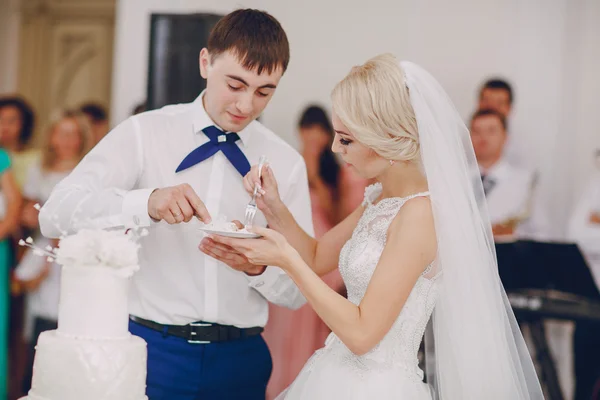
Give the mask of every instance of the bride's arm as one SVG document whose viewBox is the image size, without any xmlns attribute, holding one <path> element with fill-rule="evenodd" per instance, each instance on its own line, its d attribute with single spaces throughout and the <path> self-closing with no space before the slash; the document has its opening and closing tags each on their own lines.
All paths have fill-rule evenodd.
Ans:
<svg viewBox="0 0 600 400">
<path fill-rule="evenodd" d="M 324 236 L 317 240 L 308 235 L 297 222 L 279 195 L 276 180 L 270 168 L 265 166 L 262 176 L 262 185 L 263 191 L 257 199 L 257 205 L 265 217 L 270 228 L 282 234 L 285 238 L 297 251 L 306 264 L 319 276 L 324 275 L 338 267 L 339 255 L 343 246 L 350 238 L 364 210 L 364 206 L 359 206 L 355 211 L 329 231 Z M 199 247 L 206 254 L 231 266 L 234 259 L 245 265 L 248 260 L 238 251 L 230 246 L 227 238 L 217 236 L 203 239 Z M 252 193 L 254 189 L 253 176 L 257 176 L 256 167 L 252 167 L 251 171 L 244 179 L 244 186 L 248 192 Z M 277 264 L 255 262 L 255 265 L 275 265 Z M 246 243 L 254 243 L 252 240 Z"/>
<path fill-rule="evenodd" d="M 337 268 L 341 249 L 350 238 L 364 210 L 364 206 L 359 206 L 357 209 L 318 240 L 314 239 L 301 228 L 281 198 L 278 189 L 277 181 L 271 168 L 267 165 L 263 169 L 261 181 L 262 189 L 257 200 L 257 205 L 265 217 L 270 228 L 282 234 L 291 245 L 298 251 L 305 263 L 309 265 L 317 275 L 321 276 Z M 244 185 L 248 193 L 252 193 L 258 176 L 257 168 L 255 165 L 244 179 Z"/>
<path fill-rule="evenodd" d="M 303 258 L 285 239 L 281 234 L 265 228 L 253 228 L 254 231 L 263 235 L 263 239 L 250 240 L 242 239 L 220 238 L 222 242 L 242 253 L 253 263 L 275 265 L 282 267 L 293 279 L 311 305 L 321 318 L 352 352 L 359 355 L 365 354 L 381 341 L 397 318 L 417 280 L 423 272 L 434 260 L 437 252 L 437 245 L 431 205 L 429 198 L 415 198 L 406 203 L 390 225 L 387 234 L 387 241 L 364 297 L 358 306 L 347 300 L 324 283 L 306 263 Z"/>
<path fill-rule="evenodd" d="M 419 198 L 408 202 L 401 210 L 389 227 L 386 245 L 361 303 L 356 306 L 330 288 L 296 256 L 291 258 L 289 267 L 284 267 L 303 293 L 305 297 L 321 318 L 352 352 L 358 355 L 365 354 L 381 341 L 396 320 L 419 276 L 434 259 L 437 251 L 435 231 L 429 199 Z"/>
<path fill-rule="evenodd" d="M 280 203 L 277 207 L 267 218 L 269 227 L 283 235 L 293 248 L 295 248 L 302 259 L 317 275 L 321 276 L 337 268 L 338 267 L 339 255 L 343 246 L 350 238 L 365 208 L 360 205 L 357 209 L 318 240 L 311 237 L 300 227 L 284 204 Z"/>
</svg>

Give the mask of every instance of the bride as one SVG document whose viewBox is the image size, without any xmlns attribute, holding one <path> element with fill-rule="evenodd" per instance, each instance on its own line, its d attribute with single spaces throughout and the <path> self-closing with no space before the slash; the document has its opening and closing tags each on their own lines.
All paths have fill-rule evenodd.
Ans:
<svg viewBox="0 0 600 400">
<path fill-rule="evenodd" d="M 257 202 L 271 229 L 248 227 L 263 238 L 250 240 L 211 236 L 199 246 L 208 254 L 218 258 L 225 252 L 237 252 L 255 264 L 278 266 L 291 276 L 311 305 L 332 331 L 323 348 L 316 352 L 290 387 L 280 395 L 280 399 L 426 399 L 495 400 L 544 399 L 534 368 L 499 278 L 488 213 L 484 203 L 481 183 L 472 179 L 477 167 L 468 131 L 450 100 L 436 80 L 421 67 L 386 54 L 378 56 L 352 70 L 332 91 L 333 120 L 336 136 L 333 149 L 364 178 L 376 178 L 378 183 L 366 189 L 363 205 L 318 241 L 304 233 L 280 199 L 273 173 L 267 165 L 260 181 L 255 167 L 244 179 L 245 188 L 251 193 L 257 184 L 261 185 L 260 196 Z M 327 286 L 319 277 L 338 267 L 349 293 L 346 299 Z M 430 318 L 432 343 L 427 340 L 427 384 L 418 366 L 417 352 Z"/>
</svg>

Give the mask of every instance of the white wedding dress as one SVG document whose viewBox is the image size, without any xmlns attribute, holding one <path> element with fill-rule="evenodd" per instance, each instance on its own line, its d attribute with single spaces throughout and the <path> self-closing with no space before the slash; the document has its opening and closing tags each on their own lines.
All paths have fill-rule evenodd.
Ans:
<svg viewBox="0 0 600 400">
<path fill-rule="evenodd" d="M 418 368 L 417 353 L 427 324 L 434 308 L 439 283 L 436 279 L 438 275 L 431 265 L 418 279 L 395 323 L 379 344 L 366 354 L 359 356 L 351 352 L 334 333 L 330 334 L 323 347 L 312 356 L 291 386 L 278 396 L 277 400 L 364 399 L 395 399 L 428 400 L 432 399 L 430 387 L 423 382 L 423 371 Z M 429 195 L 422 193 L 404 198 L 386 198 L 374 204 L 375 199 L 381 194 L 381 184 L 375 184 L 366 188 L 364 204 L 365 210 L 351 238 L 341 250 L 339 268 L 347 289 L 349 301 L 357 305 L 361 302 L 385 245 L 388 227 L 404 203 L 413 197 Z"/>
</svg>

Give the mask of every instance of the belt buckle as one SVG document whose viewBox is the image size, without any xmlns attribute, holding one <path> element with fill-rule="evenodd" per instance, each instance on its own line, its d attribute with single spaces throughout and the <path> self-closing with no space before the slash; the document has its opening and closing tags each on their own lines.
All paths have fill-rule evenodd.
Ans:
<svg viewBox="0 0 600 400">
<path fill-rule="evenodd" d="M 214 325 L 210 323 L 195 323 L 193 322 L 189 324 L 192 327 L 208 327 Z M 207 344 L 212 343 L 209 341 L 202 341 L 198 340 L 188 339 L 187 342 L 191 344 Z M 191 329 L 190 334 L 191 336 L 195 336 L 196 332 L 192 330 Z"/>
</svg>

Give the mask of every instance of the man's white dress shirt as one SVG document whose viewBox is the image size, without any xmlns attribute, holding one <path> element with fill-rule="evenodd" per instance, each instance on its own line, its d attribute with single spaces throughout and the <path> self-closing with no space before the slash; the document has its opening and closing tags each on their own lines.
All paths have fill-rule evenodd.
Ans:
<svg viewBox="0 0 600 400">
<path fill-rule="evenodd" d="M 148 227 L 149 235 L 141 239 L 140 269 L 131 280 L 129 314 L 165 324 L 185 324 L 199 320 L 241 327 L 265 326 L 268 316 L 268 301 L 295 309 L 306 301 L 291 279 L 280 268 L 270 267 L 260 276 L 251 277 L 205 255 L 197 247 L 203 236 L 199 222 L 195 217 L 188 223 L 170 225 L 163 221 L 155 222 L 149 217 L 147 207 L 149 196 L 154 189 L 188 183 L 204 202 L 213 219 L 224 216 L 229 220 L 242 220 L 249 197 L 242 184 L 242 177 L 222 152 L 186 170 L 175 173 L 177 166 L 192 150 L 209 140 L 201 130 L 214 124 L 204 110 L 201 94 L 193 103 L 173 105 L 131 117 L 112 130 L 81 162 L 72 173 L 57 186 L 40 212 L 40 225 L 44 236 L 55 237 L 60 235 L 59 228 L 71 232 L 83 227 L 107 228 L 124 227 Z M 305 163 L 298 152 L 256 120 L 238 133 L 241 139 L 236 142 L 253 166 L 257 164 L 261 154 L 266 156 L 277 179 L 281 197 L 303 229 L 313 236 L 311 209 Z M 267 225 L 264 216 L 258 211 L 255 225 Z"/>
<path fill-rule="evenodd" d="M 512 218 L 525 217 L 524 221 L 517 226 L 515 234 L 518 238 L 528 239 L 547 240 L 550 235 L 549 222 L 535 191 L 535 176 L 534 172 L 524 168 L 513 166 L 506 159 L 502 159 L 487 170 L 480 168 L 481 174 L 486 176 L 484 186 L 489 185 L 486 198 L 491 225 L 503 223 Z"/>
</svg>

